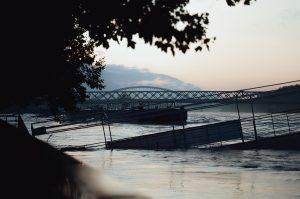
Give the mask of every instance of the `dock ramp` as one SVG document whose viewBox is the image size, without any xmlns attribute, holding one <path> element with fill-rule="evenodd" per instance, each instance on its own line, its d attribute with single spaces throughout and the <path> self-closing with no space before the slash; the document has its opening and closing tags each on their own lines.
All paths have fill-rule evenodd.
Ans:
<svg viewBox="0 0 300 199">
<path fill-rule="evenodd" d="M 110 149 L 170 149 L 187 148 L 210 144 L 213 143 L 231 140 L 238 139 L 242 139 L 242 133 L 240 120 L 232 120 L 229 121 L 212 124 L 207 125 L 175 130 L 133 137 L 117 140 L 112 141 L 108 141 L 106 147 Z"/>
</svg>

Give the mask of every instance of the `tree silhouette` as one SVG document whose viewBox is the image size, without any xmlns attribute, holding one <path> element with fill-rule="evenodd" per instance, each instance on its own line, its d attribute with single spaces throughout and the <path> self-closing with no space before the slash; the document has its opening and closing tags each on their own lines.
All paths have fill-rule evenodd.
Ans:
<svg viewBox="0 0 300 199">
<path fill-rule="evenodd" d="M 34 1 L 8 2 L 3 8 L 2 19 L 5 19 L 1 26 L 3 36 L 2 49 L 3 64 L 0 77 L 1 89 L 0 110 L 7 107 L 24 105 L 30 102 L 47 102 L 53 112 L 57 112 L 60 107 L 68 111 L 74 110 L 77 102 L 82 101 L 86 98 L 86 87 L 103 89 L 103 82 L 100 78 L 104 65 L 103 59 L 97 57 L 94 51 L 95 47 L 101 46 L 109 49 L 109 41 L 113 40 L 119 42 L 124 39 L 131 48 L 135 47 L 134 35 L 165 52 L 169 51 L 174 55 L 176 49 L 184 53 L 190 49 L 191 44 L 198 44 L 194 50 L 199 51 L 204 47 L 208 48 L 213 38 L 207 37 L 206 30 L 209 22 L 207 13 L 191 14 L 185 9 L 190 0 L 65 0 L 61 1 L 53 0 L 51 1 Z M 225 0 L 229 6 L 233 6 L 237 3 L 249 4 L 250 0 Z"/>
</svg>

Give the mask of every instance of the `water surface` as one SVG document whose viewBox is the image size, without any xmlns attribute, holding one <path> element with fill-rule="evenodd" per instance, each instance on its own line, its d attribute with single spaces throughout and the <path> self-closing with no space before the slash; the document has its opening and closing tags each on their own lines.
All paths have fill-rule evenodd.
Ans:
<svg viewBox="0 0 300 199">
<path fill-rule="evenodd" d="M 185 150 L 163 151 L 135 150 L 114 150 L 112 151 L 99 148 L 91 151 L 85 151 L 67 152 L 71 155 L 93 167 L 98 168 L 100 172 L 132 190 L 134 190 L 154 198 L 225 198 L 300 198 L 300 151 L 253 150 L 235 151 L 231 150 L 217 151 L 195 149 Z M 40 139 L 49 141 L 49 143 L 55 146 L 88 144 L 96 142 L 103 142 L 103 135 L 101 127 L 94 127 L 89 129 L 83 129 L 75 131 L 62 133 L 54 135 L 48 140 L 49 136 L 39 136 Z M 114 140 L 115 139 L 173 129 L 172 126 L 160 125 L 113 124 L 111 128 Z M 204 125 L 204 124 L 238 118 L 235 113 L 191 112 L 188 118 L 188 126 Z M 27 119 L 27 126 L 33 119 L 28 116 Z M 174 128 L 182 128 L 180 125 Z"/>
</svg>

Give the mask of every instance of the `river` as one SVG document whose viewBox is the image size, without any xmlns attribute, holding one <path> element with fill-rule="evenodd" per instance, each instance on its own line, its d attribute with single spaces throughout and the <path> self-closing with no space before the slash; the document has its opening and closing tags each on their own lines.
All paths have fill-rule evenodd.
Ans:
<svg viewBox="0 0 300 199">
<path fill-rule="evenodd" d="M 155 198 L 172 198 L 176 199 L 189 198 L 193 199 L 202 198 L 300 198 L 300 151 L 256 150 L 233 151 L 233 150 L 218 151 L 195 149 L 167 151 L 129 150 L 106 150 L 102 148 L 98 148 L 87 151 L 66 152 L 89 165 L 99 170 L 99 172 L 113 181 L 130 190 Z M 102 127 L 97 127 L 55 134 L 49 138 L 49 135 L 39 136 L 39 139 L 47 141 L 53 146 L 78 145 L 87 144 L 104 141 L 103 136 Z M 111 129 L 113 139 L 158 132 L 172 129 L 172 126 L 162 125 L 112 124 Z M 187 126 L 193 126 L 200 125 L 237 118 L 236 113 L 220 112 L 195 112 L 188 113 Z M 30 122 L 37 121 L 32 115 L 25 115 L 26 125 L 30 126 Z M 180 125 L 174 128 L 182 128 Z"/>
</svg>

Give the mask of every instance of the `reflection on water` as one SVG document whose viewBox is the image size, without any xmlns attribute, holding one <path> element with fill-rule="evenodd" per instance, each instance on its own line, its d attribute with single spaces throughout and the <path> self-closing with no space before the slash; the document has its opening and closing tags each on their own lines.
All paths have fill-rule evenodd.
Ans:
<svg viewBox="0 0 300 199">
<path fill-rule="evenodd" d="M 88 151 L 68 152 L 72 155 L 92 166 L 98 168 L 106 175 L 111 177 L 125 186 L 149 196 L 156 198 L 248 198 L 300 198 L 300 151 L 294 151 L 250 150 L 248 151 L 215 151 L 192 149 L 194 150 L 157 151 L 135 150 L 109 150 L 99 149 L 94 151 Z M 54 145 L 85 144 L 99 141 L 103 141 L 102 131 L 99 126 L 89 129 L 83 129 L 69 133 L 56 134 L 50 139 L 50 143 Z M 150 125 L 114 124 L 112 128 L 114 139 L 124 137 L 156 132 L 171 128 L 170 126 Z M 235 114 L 193 112 L 189 114 L 188 125 L 190 126 L 236 118 Z M 41 135 L 40 139 L 47 139 L 48 136 L 42 137 Z"/>
<path fill-rule="evenodd" d="M 220 151 L 216 152 L 199 150 L 175 151 L 147 151 L 125 150 L 116 150 L 112 151 L 96 151 L 88 152 L 84 155 L 80 152 L 69 153 L 79 158 L 91 165 L 100 168 L 105 174 L 114 178 L 132 189 L 137 190 L 147 195 L 157 198 L 272 198 L 287 198 L 300 197 L 299 193 L 300 183 L 300 153 L 295 151 L 273 151 L 269 150 L 249 151 Z"/>
<path fill-rule="evenodd" d="M 78 152 L 71 154 L 80 158 L 84 161 L 95 167 L 101 168 L 107 175 L 111 176 L 129 187 L 140 191 L 148 195 L 158 198 L 261 198 L 291 198 L 295 197 L 299 194 L 300 182 L 300 156 L 299 152 L 293 151 L 270 151 L 266 150 L 254 151 L 230 151 L 216 152 L 196 150 L 180 151 L 155 151 L 116 150 L 112 151 L 100 151 L 88 152 L 84 157 Z"/>
</svg>

